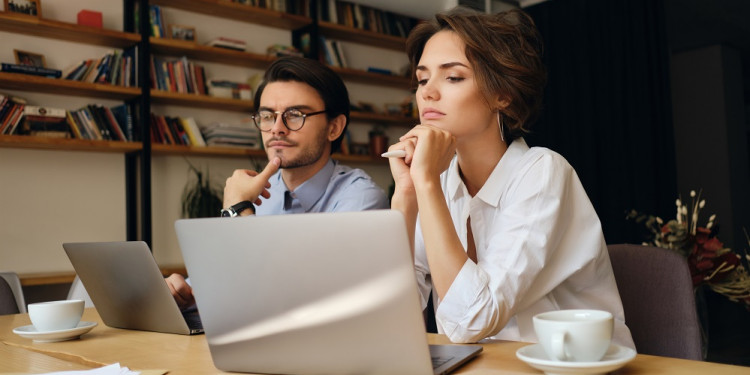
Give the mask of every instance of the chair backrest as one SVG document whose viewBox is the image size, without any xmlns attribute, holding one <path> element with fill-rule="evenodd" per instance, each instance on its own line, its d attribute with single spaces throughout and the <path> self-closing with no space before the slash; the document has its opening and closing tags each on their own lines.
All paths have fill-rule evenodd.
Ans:
<svg viewBox="0 0 750 375">
<path fill-rule="evenodd" d="M 15 272 L 7 272 L 0 272 L 0 277 L 8 288 L 8 289 L 3 288 L 6 293 L 0 292 L 0 305 L 4 305 L 9 306 L 6 311 L 13 311 L 11 312 L 4 312 L 0 311 L 0 315 L 5 314 L 20 313 L 24 313 L 27 311 L 23 292 L 19 277 Z M 15 305 L 15 309 L 10 308 L 14 303 Z M 6 294 L 9 289 L 10 295 Z M 2 310 L 6 307 L 1 307 L 0 310 Z"/>
<path fill-rule="evenodd" d="M 617 285 L 622 301 L 626 324 L 630 330 L 638 352 L 642 354 L 646 354 L 696 360 L 703 360 L 701 329 L 695 303 L 695 296 L 689 269 L 686 261 L 680 254 L 668 249 L 639 245 L 620 244 L 607 246 Z"/>
<path fill-rule="evenodd" d="M 70 300 L 76 299 L 84 301 L 84 305 L 86 308 L 91 307 L 95 307 L 88 293 L 80 279 L 77 274 L 72 283 L 67 296 L 67 299 Z"/>
</svg>

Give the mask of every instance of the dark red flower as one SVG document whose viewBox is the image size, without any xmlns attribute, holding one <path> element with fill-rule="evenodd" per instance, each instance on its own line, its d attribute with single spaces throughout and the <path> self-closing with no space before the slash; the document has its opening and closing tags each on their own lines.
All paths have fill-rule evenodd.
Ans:
<svg viewBox="0 0 750 375">
<path fill-rule="evenodd" d="M 699 270 L 706 270 L 713 269 L 714 267 L 714 263 L 712 260 L 708 259 L 704 259 L 699 261 L 696 263 L 696 268 Z"/>
<path fill-rule="evenodd" d="M 703 244 L 704 248 L 709 251 L 716 252 L 723 249 L 724 247 L 722 242 L 717 239 L 719 238 L 714 237 L 709 239 Z"/>
</svg>

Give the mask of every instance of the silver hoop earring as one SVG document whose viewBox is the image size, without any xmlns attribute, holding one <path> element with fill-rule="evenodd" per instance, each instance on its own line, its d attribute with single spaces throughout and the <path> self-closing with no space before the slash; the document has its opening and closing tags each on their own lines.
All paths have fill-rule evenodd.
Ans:
<svg viewBox="0 0 750 375">
<path fill-rule="evenodd" d="M 503 142 L 505 142 L 504 137 L 504 121 L 501 121 L 501 114 L 499 110 L 498 109 L 497 115 L 498 125 L 500 130 L 501 140 Z"/>
</svg>

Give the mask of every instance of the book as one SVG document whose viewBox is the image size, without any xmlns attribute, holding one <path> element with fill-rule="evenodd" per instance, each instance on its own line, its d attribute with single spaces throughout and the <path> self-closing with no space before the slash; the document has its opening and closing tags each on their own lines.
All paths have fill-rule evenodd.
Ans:
<svg viewBox="0 0 750 375">
<path fill-rule="evenodd" d="M 126 140 L 131 141 L 135 140 L 132 117 L 130 107 L 126 104 L 121 104 L 110 109 L 117 122 L 121 127 L 124 131 Z"/>
<path fill-rule="evenodd" d="M 22 124 L 17 134 L 29 134 L 34 135 L 35 132 L 54 131 L 69 133 L 70 128 L 67 122 L 66 113 L 64 109 L 26 105 L 23 110 L 23 116 Z"/>
<path fill-rule="evenodd" d="M 223 37 L 219 37 L 214 39 L 207 43 L 208 46 L 223 48 L 235 50 L 245 52 L 247 45 L 245 41 Z"/>
<path fill-rule="evenodd" d="M 292 46 L 283 45 L 279 44 L 275 44 L 267 47 L 266 51 L 268 55 L 279 57 L 284 56 L 292 56 L 303 57 L 303 53 L 296 48 Z"/>
<path fill-rule="evenodd" d="M 106 139 L 100 128 L 99 128 L 95 122 L 93 115 L 87 107 L 83 107 L 77 112 L 80 117 L 82 122 L 84 123 L 88 130 L 92 135 L 91 139 L 96 140 L 102 140 Z"/>
<path fill-rule="evenodd" d="M 6 63 L 1 63 L 0 69 L 5 72 L 13 73 L 17 73 L 41 76 L 51 78 L 60 78 L 62 74 L 61 70 L 40 67 L 27 65 Z"/>
<path fill-rule="evenodd" d="M 113 130 L 116 137 L 115 140 L 122 141 L 128 141 L 127 137 L 123 130 L 123 128 L 114 115 L 111 109 L 107 107 L 102 107 L 104 115 L 109 124 L 111 129 Z"/>
<path fill-rule="evenodd" d="M 67 120 L 73 134 L 74 138 L 81 139 L 87 139 L 87 136 L 83 133 L 81 128 L 77 122 L 72 115 L 72 111 L 66 111 L 66 114 Z"/>
<path fill-rule="evenodd" d="M 69 80 L 80 80 L 85 73 L 88 69 L 89 65 L 92 64 L 92 60 L 88 59 L 90 60 L 85 60 L 80 63 L 77 67 L 67 74 L 63 76 L 64 79 Z"/>
<path fill-rule="evenodd" d="M 326 52 L 325 51 L 326 57 L 326 62 L 332 66 L 341 67 L 341 64 L 335 51 L 333 46 L 333 42 L 329 39 L 324 39 L 324 45 Z"/>
<path fill-rule="evenodd" d="M 206 143 L 200 130 L 194 119 L 192 117 L 188 118 L 181 118 L 180 120 L 189 138 L 191 145 L 196 146 L 206 146 Z"/>
<path fill-rule="evenodd" d="M 3 120 L 2 124 L 0 124 L 0 134 L 12 134 L 12 131 L 15 130 L 16 121 L 20 119 L 25 104 L 19 103 L 11 103 L 9 108 Z"/>
<path fill-rule="evenodd" d="M 93 104 L 88 104 L 86 108 L 91 117 L 93 121 L 94 126 L 98 128 L 103 140 L 113 140 L 113 132 L 106 120 L 104 118 L 101 109 L 101 107 Z"/>
<path fill-rule="evenodd" d="M 249 84 L 229 81 L 225 80 L 210 80 L 208 84 L 209 94 L 211 96 L 223 98 L 229 98 L 245 100 L 252 100 L 252 91 Z"/>
<path fill-rule="evenodd" d="M 339 63 L 340 68 L 341 67 L 346 68 L 348 67 L 348 63 L 347 63 L 340 43 L 341 42 L 333 40 L 335 41 L 331 41 L 331 44 L 335 55 Z"/>
<path fill-rule="evenodd" d="M 23 116 L 23 110 L 26 104 L 15 104 L 12 112 L 5 122 L 3 126 L 4 126 L 3 134 L 7 134 L 9 135 L 14 134 L 17 128 L 20 123 Z"/>
<path fill-rule="evenodd" d="M 329 47 L 328 41 L 325 37 L 321 36 L 319 38 L 320 53 L 321 55 L 319 58 L 321 62 L 330 66 L 334 66 L 334 61 L 332 55 L 332 51 Z"/>
</svg>

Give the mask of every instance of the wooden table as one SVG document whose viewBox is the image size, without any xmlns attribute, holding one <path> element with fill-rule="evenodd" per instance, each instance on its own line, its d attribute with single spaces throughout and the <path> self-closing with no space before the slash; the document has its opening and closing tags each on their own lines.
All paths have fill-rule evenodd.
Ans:
<svg viewBox="0 0 750 375">
<path fill-rule="evenodd" d="M 222 373 L 213 366 L 204 335 L 188 336 L 116 329 L 105 326 L 94 309 L 86 309 L 83 320 L 99 322 L 98 326 L 78 340 L 53 343 L 37 343 L 12 333 L 13 328 L 31 324 L 27 314 L 0 316 L 0 373 L 33 373 L 94 368 L 118 362 L 134 370 L 157 370 L 156 373 L 183 374 L 205 374 Z M 720 364 L 644 355 L 639 355 L 615 374 L 706 374 L 717 375 L 732 374 L 750 375 L 750 368 Z M 515 351 L 527 343 L 497 341 L 483 344 L 484 350 L 481 355 L 456 371 L 455 374 L 543 374 L 516 358 Z M 429 334 L 427 339 L 434 344 L 448 343 L 446 336 Z"/>
</svg>

